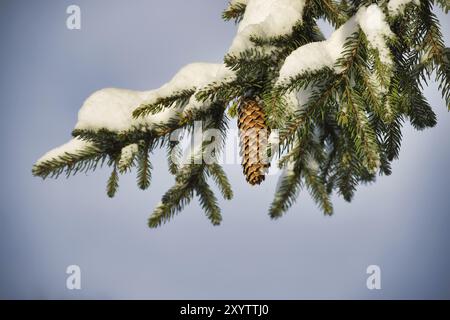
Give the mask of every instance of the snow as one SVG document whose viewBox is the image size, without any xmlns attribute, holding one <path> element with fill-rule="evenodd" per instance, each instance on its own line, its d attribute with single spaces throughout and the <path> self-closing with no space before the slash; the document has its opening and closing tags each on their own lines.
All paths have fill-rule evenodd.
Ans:
<svg viewBox="0 0 450 320">
<path fill-rule="evenodd" d="M 374 4 L 369 6 L 366 10 L 359 10 L 356 16 L 356 19 L 362 31 L 364 32 L 371 47 L 377 50 L 380 57 L 381 62 L 387 65 L 392 65 L 390 50 L 386 44 L 386 38 L 394 38 L 394 35 L 385 19 L 385 15 L 382 11 L 377 5 Z"/>
<path fill-rule="evenodd" d="M 234 72 L 229 69 L 223 64 L 201 63 L 192 63 L 182 68 L 169 82 L 158 89 L 158 95 L 162 97 L 166 97 L 171 95 L 176 92 L 192 88 L 200 88 L 205 86 L 212 82 L 220 82 L 226 79 L 234 76 Z"/>
<path fill-rule="evenodd" d="M 347 38 L 349 37 L 360 28 L 365 34 L 369 42 L 370 46 L 378 51 L 381 61 L 388 65 L 392 64 L 389 50 L 386 44 L 386 38 L 392 37 L 393 35 L 382 11 L 375 3 L 367 7 L 360 8 L 356 15 L 351 18 L 339 28 L 331 34 L 327 40 L 317 42 L 313 42 L 300 47 L 293 52 L 286 59 L 280 71 L 280 75 L 277 84 L 279 85 L 287 81 L 292 77 L 308 72 L 317 71 L 326 67 L 332 69 L 337 73 L 343 71 L 335 64 L 342 55 Z"/>
<path fill-rule="evenodd" d="M 309 71 L 310 72 L 318 70 L 327 67 L 333 69 L 337 72 L 341 71 L 335 66 L 337 60 L 340 58 L 343 50 L 346 39 L 355 31 L 357 26 L 355 17 L 353 17 L 333 33 L 327 40 L 309 43 L 300 47 L 291 53 L 286 59 L 280 71 L 278 83 L 279 84 L 286 81 L 290 78 Z"/>
<path fill-rule="evenodd" d="M 199 63 L 194 63 L 188 65 L 180 70 L 169 82 L 158 89 L 149 91 L 135 91 L 123 89 L 112 88 L 108 88 L 97 91 L 86 100 L 79 112 L 78 117 L 78 121 L 75 128 L 82 130 L 93 130 L 106 129 L 115 132 L 121 132 L 134 129 L 150 129 L 158 124 L 166 123 L 170 120 L 177 117 L 183 110 L 175 107 L 171 108 L 166 108 L 162 112 L 137 119 L 133 119 L 132 112 L 143 103 L 155 103 L 158 98 L 167 97 L 172 95 L 177 92 L 192 89 L 201 88 L 213 82 L 219 82 L 226 81 L 234 77 L 234 72 L 225 67 L 223 64 Z M 201 104 L 197 103 L 196 108 Z"/>
<path fill-rule="evenodd" d="M 106 129 L 115 132 L 122 132 L 136 129 L 143 130 L 151 129 L 156 125 L 164 123 L 179 116 L 184 109 L 174 107 L 164 109 L 162 112 L 137 119 L 133 119 L 132 112 L 143 103 L 154 103 L 158 98 L 170 96 L 178 91 L 193 89 L 200 89 L 209 84 L 215 82 L 229 81 L 235 77 L 234 73 L 222 64 L 202 63 L 192 63 L 181 69 L 169 82 L 158 89 L 147 91 L 134 91 L 125 89 L 111 88 L 102 89 L 91 95 L 84 103 L 78 114 L 78 121 L 74 129 L 97 131 L 101 129 Z M 77 153 L 95 145 L 87 141 L 75 138 L 67 143 L 50 151 L 38 160 L 36 165 L 49 160 L 55 159 L 67 153 Z M 121 161 L 128 161 L 137 150 L 137 145 L 131 145 L 122 149 L 122 156 Z M 201 103 L 192 98 L 193 106 L 188 105 L 187 108 L 203 107 Z"/>
<path fill-rule="evenodd" d="M 133 122 L 132 115 L 133 110 L 137 107 L 144 101 L 149 100 L 153 96 L 155 99 L 157 96 L 156 92 L 150 91 L 135 91 L 123 89 L 107 88 L 98 91 L 91 95 L 84 103 L 78 114 L 78 122 L 74 129 L 90 130 L 107 129 L 113 131 L 123 131 L 128 130 Z"/>
<path fill-rule="evenodd" d="M 70 140 L 70 141 L 63 145 L 48 152 L 41 157 L 36 163 L 37 166 L 45 162 L 50 161 L 57 160 L 61 157 L 67 154 L 76 154 L 89 148 L 95 147 L 92 142 L 85 141 L 78 138 L 74 138 Z"/>
<path fill-rule="evenodd" d="M 390 0 L 388 3 L 388 7 L 389 15 L 391 16 L 395 16 L 403 13 L 405 11 L 404 10 L 408 4 L 413 3 L 416 5 L 420 5 L 420 0 Z"/>
<path fill-rule="evenodd" d="M 253 44 L 250 40 L 251 36 L 266 38 L 281 36 L 290 33 L 295 24 L 302 21 L 302 15 L 306 0 L 248 0 L 246 10 L 242 20 L 239 24 L 237 34 L 230 48 L 229 53 L 235 55 L 248 49 L 252 48 Z M 244 1 L 236 1 L 242 3 Z"/>
<path fill-rule="evenodd" d="M 129 166 L 135 157 L 138 152 L 138 145 L 136 144 L 131 144 L 121 149 L 121 156 L 118 164 L 119 168 L 125 168 Z"/>
</svg>

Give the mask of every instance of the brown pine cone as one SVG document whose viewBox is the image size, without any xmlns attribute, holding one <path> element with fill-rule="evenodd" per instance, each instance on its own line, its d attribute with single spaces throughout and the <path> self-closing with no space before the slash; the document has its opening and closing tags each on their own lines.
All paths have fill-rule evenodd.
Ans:
<svg viewBox="0 0 450 320">
<path fill-rule="evenodd" d="M 242 160 L 243 172 L 248 182 L 252 185 L 260 184 L 265 178 L 265 174 L 270 164 L 267 154 L 268 140 L 270 130 L 266 124 L 265 119 L 265 114 L 259 103 L 254 99 L 244 99 L 239 107 L 238 123 L 240 142 L 240 153 Z"/>
</svg>

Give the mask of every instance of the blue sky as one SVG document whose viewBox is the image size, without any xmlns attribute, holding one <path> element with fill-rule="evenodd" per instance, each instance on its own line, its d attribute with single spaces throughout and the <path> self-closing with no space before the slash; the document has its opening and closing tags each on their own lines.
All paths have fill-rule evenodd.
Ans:
<svg viewBox="0 0 450 320">
<path fill-rule="evenodd" d="M 302 298 L 450 298 L 450 256 L 448 227 L 450 223 L 450 176 L 447 171 L 450 160 L 450 146 L 446 140 L 450 133 L 450 115 L 434 84 L 424 90 L 438 117 L 438 126 L 419 133 L 406 124 L 400 160 L 394 163 L 392 176 L 379 178 L 374 185 L 360 187 L 351 205 L 335 197 L 335 216 L 324 217 L 306 192 L 302 192 L 297 202 L 283 219 L 271 221 L 267 214 L 278 177 L 270 176 L 264 184 L 256 188 L 247 185 L 237 164 L 225 167 L 234 188 L 235 198 L 229 202 L 220 201 L 225 222 L 219 227 L 212 227 L 195 201 L 168 224 L 156 230 L 147 229 L 147 219 L 163 193 L 172 183 L 163 154 L 153 154 L 154 176 L 150 190 L 143 192 L 135 188 L 135 174 L 122 177 L 118 195 L 112 200 L 105 195 L 105 184 L 110 172 L 106 169 L 65 179 L 43 181 L 30 175 L 32 164 L 46 151 L 67 141 L 76 121 L 78 108 L 92 92 L 105 87 L 118 87 L 142 90 L 158 87 L 185 65 L 195 61 L 220 62 L 232 40 L 237 27 L 219 18 L 226 1 L 191 0 L 145 1 L 94 0 L 62 1 L 49 0 L 33 1 L 1 1 L 0 16 L 0 90 L 2 97 L 0 136 L 2 155 L 0 159 L 1 189 L 0 198 L 0 298 L 151 298 L 293 299 Z M 75 2 L 82 9 L 82 31 L 69 31 L 65 25 L 67 6 Z M 82 271 L 82 291 L 66 290 L 66 266 L 78 264 Z M 366 289 L 366 267 L 373 264 L 380 265 L 382 272 L 382 290 Z M 440 14 L 447 46 L 449 42 L 449 17 Z"/>
</svg>

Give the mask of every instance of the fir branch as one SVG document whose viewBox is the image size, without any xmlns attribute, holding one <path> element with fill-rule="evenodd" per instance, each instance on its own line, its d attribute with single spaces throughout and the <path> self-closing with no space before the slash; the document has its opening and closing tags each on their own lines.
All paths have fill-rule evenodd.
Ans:
<svg viewBox="0 0 450 320">
<path fill-rule="evenodd" d="M 439 88 L 446 103 L 448 109 L 450 110 L 450 54 L 449 49 L 445 47 L 438 19 L 432 10 L 432 1 L 422 1 L 420 6 L 419 27 L 423 34 L 423 36 L 416 34 L 415 42 L 424 52 L 426 56 L 422 64 L 421 71 L 427 73 L 429 78 L 432 70 L 436 71 L 436 80 L 439 84 Z"/>
<path fill-rule="evenodd" d="M 167 191 L 163 197 L 162 201 L 155 209 L 148 221 L 149 228 L 156 228 L 169 221 L 175 214 L 183 209 L 185 205 L 189 204 L 193 197 L 193 188 L 188 186 L 187 184 L 178 183 Z"/>
<path fill-rule="evenodd" d="M 383 139 L 383 148 L 388 160 L 391 161 L 398 158 L 400 150 L 402 137 L 402 133 L 401 131 L 403 122 L 403 118 L 400 114 L 396 119 L 389 124 L 385 126 L 383 132 L 385 132 Z"/>
<path fill-rule="evenodd" d="M 167 143 L 166 154 L 169 171 L 170 173 L 174 175 L 178 172 L 179 168 L 179 164 L 181 160 L 182 156 L 182 150 L 180 146 L 178 141 L 170 141 Z"/>
<path fill-rule="evenodd" d="M 429 104 L 425 97 L 420 90 L 416 87 L 412 87 L 409 95 L 409 101 L 407 113 L 409 117 L 411 123 L 415 129 L 420 130 L 427 128 L 433 127 L 437 124 L 437 120 L 436 115 Z"/>
<path fill-rule="evenodd" d="M 221 223 L 222 219 L 220 209 L 217 203 L 217 199 L 212 191 L 208 185 L 204 180 L 205 179 L 200 179 L 196 185 L 195 189 L 197 194 L 199 198 L 199 201 L 206 215 L 213 225 L 217 226 Z"/>
<path fill-rule="evenodd" d="M 305 184 L 308 189 L 310 194 L 317 204 L 326 215 L 331 215 L 333 212 L 333 207 L 326 187 L 317 171 L 313 169 L 307 165 L 303 167 L 302 174 L 305 180 Z"/>
<path fill-rule="evenodd" d="M 160 204 L 156 208 L 150 218 L 148 223 L 150 228 L 155 228 L 169 221 L 172 217 L 183 209 L 192 200 L 197 184 L 204 180 L 204 164 L 195 164 L 192 162 L 184 166 L 180 169 L 176 176 L 176 184 L 168 190 L 163 196 Z"/>
<path fill-rule="evenodd" d="M 436 62 L 439 64 L 435 71 L 436 73 L 436 80 L 439 84 L 439 90 L 441 91 L 443 99 L 444 99 L 447 105 L 448 110 L 450 110 L 450 48 L 444 48 L 442 55 L 438 58 L 436 58 Z"/>
<path fill-rule="evenodd" d="M 255 70 L 261 69 L 262 70 L 272 65 L 273 61 L 271 56 L 255 48 L 251 48 L 241 52 L 237 55 L 231 54 L 227 54 L 224 59 L 224 63 L 230 70 L 237 71 L 244 69 L 248 71 L 250 67 Z M 244 74 L 241 75 L 244 76 Z"/>
<path fill-rule="evenodd" d="M 227 9 L 223 11 L 222 16 L 222 17 L 225 21 L 234 20 L 235 20 L 235 23 L 239 23 L 242 19 L 245 12 L 246 6 L 247 5 L 242 3 L 238 2 L 234 4 L 230 4 Z"/>
<path fill-rule="evenodd" d="M 208 165 L 207 168 L 208 173 L 210 174 L 221 192 L 224 199 L 229 200 L 233 199 L 233 193 L 232 189 L 225 172 L 224 172 L 222 167 L 219 164 L 215 163 L 214 164 Z"/>
<path fill-rule="evenodd" d="M 143 190 L 147 189 L 151 183 L 151 174 L 152 166 L 149 157 L 149 153 L 151 148 L 151 144 L 149 142 L 145 142 L 140 145 L 138 154 L 137 165 L 137 183 L 139 188 Z"/>
<path fill-rule="evenodd" d="M 364 68 L 360 65 L 358 65 L 357 68 L 361 81 L 362 86 L 359 88 L 362 93 L 362 97 L 364 100 L 365 104 L 371 110 L 380 118 L 384 120 L 388 120 L 387 116 L 390 114 L 383 108 L 383 101 L 385 98 L 382 93 L 380 89 L 380 84 L 374 83 L 373 74 L 368 69 Z"/>
<path fill-rule="evenodd" d="M 450 11 L 450 2 L 447 0 L 436 0 L 435 2 L 437 3 L 446 14 Z"/>
<path fill-rule="evenodd" d="M 266 118 L 270 128 L 281 128 L 283 127 L 288 115 L 288 105 L 286 99 L 284 95 L 275 93 L 271 91 L 267 91 L 262 98 L 264 102 L 263 104 L 264 110 L 266 114 Z"/>
<path fill-rule="evenodd" d="M 250 40 L 258 47 L 275 47 L 278 49 L 273 53 L 275 57 L 279 55 L 280 59 L 284 60 L 291 52 L 300 47 L 311 42 L 321 41 L 325 39 L 320 29 L 317 25 L 315 20 L 311 19 L 308 19 L 307 24 L 305 21 L 301 22 L 301 21 L 294 25 L 291 32 L 284 35 L 273 37 L 264 37 L 250 36 Z"/>
<path fill-rule="evenodd" d="M 236 118 L 238 114 L 238 108 L 241 103 L 242 103 L 240 98 L 237 98 L 230 102 L 227 113 L 230 118 Z"/>
<path fill-rule="evenodd" d="M 435 3 L 448 12 L 448 0 L 429 0 L 406 6 L 401 14 L 385 17 L 396 37 L 394 41 L 387 41 L 393 64 L 383 65 L 379 52 L 370 45 L 364 33 L 360 30 L 346 39 L 341 57 L 334 67 L 298 75 L 281 84 L 277 82 L 283 61 L 298 47 L 325 39 L 317 25 L 317 20 L 323 18 L 337 28 L 343 24 L 361 8 L 376 3 L 370 0 L 359 1 L 309 0 L 305 2 L 302 20 L 284 35 L 276 37 L 250 37 L 254 47 L 235 55 L 227 55 L 224 60 L 226 65 L 235 72 L 236 78 L 214 82 L 203 88 L 190 88 L 139 106 L 132 115 L 136 118 L 157 114 L 167 108 L 180 108 L 177 116 L 164 123 L 148 125 L 140 124 L 128 130 L 117 132 L 106 130 L 73 130 L 73 136 L 91 143 L 81 150 L 37 163 L 33 168 L 33 174 L 44 178 L 92 170 L 105 163 L 113 168 L 107 187 L 107 194 L 112 197 L 117 192 L 119 175 L 137 165 L 137 183 L 141 189 L 149 188 L 151 177 L 151 165 L 148 154 L 158 147 L 166 147 L 170 171 L 175 177 L 175 185 L 167 191 L 149 220 L 149 227 L 156 227 L 168 221 L 197 195 L 206 215 L 215 226 L 222 220 L 216 197 L 207 181 L 210 176 L 225 199 L 231 199 L 233 195 L 230 184 L 221 166 L 216 163 L 205 163 L 204 155 L 209 147 L 218 147 L 213 151 L 214 157 L 223 149 L 227 127 L 226 107 L 232 117 L 242 99 L 253 97 L 261 103 L 270 128 L 280 128 L 279 165 L 285 169 L 269 211 L 270 216 L 275 219 L 283 215 L 296 200 L 300 189 L 305 185 L 313 198 L 326 214 L 333 213 L 330 198 L 333 190 L 350 202 L 358 185 L 375 181 L 377 173 L 390 174 L 392 161 L 399 157 L 403 121 L 409 119 L 413 127 L 419 130 L 436 125 L 436 116 L 423 93 L 423 88 L 433 75 L 450 111 L 450 49 L 445 47 L 438 19 L 432 10 Z M 202 143 L 199 152 L 190 158 L 202 157 L 202 161 L 181 166 L 174 162 L 171 156 L 179 157 L 177 142 L 170 141 L 169 135 L 180 127 L 190 133 L 196 120 L 204 121 L 204 129 L 218 128 L 221 136 Z M 246 8 L 243 3 L 233 2 L 223 14 L 223 19 L 241 21 Z M 296 94 L 298 90 L 309 94 L 309 100 L 301 106 L 290 106 L 290 94 Z M 184 108 L 194 96 L 208 108 Z M 123 148 L 134 144 L 139 145 L 136 157 L 125 152 Z M 387 14 L 387 1 L 376 4 Z M 121 160 L 121 151 L 127 155 Z"/>
<path fill-rule="evenodd" d="M 341 1 L 325 0 L 312 0 L 307 2 L 310 7 L 309 9 L 315 17 L 323 17 L 327 21 L 335 28 L 337 28 L 344 23 L 348 18 L 345 12 L 345 4 L 340 4 Z"/>
<path fill-rule="evenodd" d="M 120 173 L 123 174 L 131 170 L 135 163 L 134 164 L 137 152 L 138 154 L 138 145 L 136 144 L 130 144 L 130 145 L 123 147 L 121 151 L 119 159 L 117 163 L 117 168 Z"/>
<path fill-rule="evenodd" d="M 37 163 L 33 166 L 32 173 L 34 176 L 38 176 L 44 179 L 48 177 L 56 178 L 63 173 L 68 177 L 80 172 L 87 172 L 91 170 L 95 170 L 99 164 L 102 165 L 106 159 L 107 155 L 103 153 L 103 150 L 94 145 L 84 147 L 76 153 L 65 153 L 52 159 Z"/>
<path fill-rule="evenodd" d="M 118 181 L 119 183 L 119 176 L 117 170 L 117 164 L 115 164 L 113 168 L 113 170 L 107 184 L 107 193 L 108 197 L 113 198 L 115 195 L 117 191 L 119 186 Z"/>
<path fill-rule="evenodd" d="M 299 193 L 302 186 L 301 173 L 301 167 L 297 161 L 294 166 L 292 163 L 293 168 L 286 168 L 284 172 L 280 178 L 278 183 L 276 193 L 269 210 L 269 214 L 272 219 L 278 219 L 294 204 L 297 199 Z"/>
<path fill-rule="evenodd" d="M 152 103 L 146 104 L 145 103 L 141 105 L 133 111 L 133 117 L 136 119 L 140 117 L 144 117 L 150 115 L 154 115 L 161 112 L 165 108 L 181 108 L 187 105 L 192 95 L 195 93 L 196 89 L 194 88 L 192 89 L 179 91 L 167 97 L 158 98 L 156 102 Z"/>
<path fill-rule="evenodd" d="M 353 90 L 348 82 L 347 82 L 344 89 L 342 100 L 344 106 L 339 113 L 338 124 L 343 128 L 347 130 L 352 138 L 355 145 L 355 150 L 364 160 L 364 165 L 371 173 L 378 168 L 380 161 L 379 150 L 375 133 L 369 122 L 368 118 L 363 107 L 363 100 L 360 94 Z"/>
<path fill-rule="evenodd" d="M 214 101 L 212 102 L 221 101 L 231 101 L 242 95 L 245 90 L 245 86 L 244 86 L 236 81 L 230 81 L 232 82 L 214 83 L 210 84 L 200 90 L 196 94 L 196 98 L 200 101 Z"/>
<path fill-rule="evenodd" d="M 309 127 L 305 126 L 301 132 L 298 132 L 292 143 L 292 148 L 279 161 L 279 167 L 284 169 L 282 176 L 280 177 L 274 199 L 269 210 L 269 214 L 271 218 L 276 219 L 282 216 L 295 202 L 302 186 L 302 178 L 304 167 L 305 158 L 311 148 L 311 139 Z"/>
<path fill-rule="evenodd" d="M 333 70 L 325 66 L 323 69 L 311 72 L 305 72 L 294 77 L 290 77 L 287 81 L 276 85 L 274 89 L 274 93 L 279 94 L 283 94 L 289 92 L 293 90 L 298 90 L 305 89 L 309 87 L 321 87 L 325 83 L 330 83 L 330 79 L 336 79 L 335 75 Z"/>
<path fill-rule="evenodd" d="M 334 179 L 338 188 L 338 192 L 347 202 L 351 202 L 353 198 L 356 187 L 358 183 L 355 170 L 357 166 L 357 162 L 353 154 L 353 150 L 350 150 L 350 152 L 343 152 L 340 157 L 339 161 L 339 165 L 337 168 Z"/>
<path fill-rule="evenodd" d="M 279 141 L 280 139 L 280 145 L 288 143 L 292 140 L 296 132 L 304 126 L 309 119 L 316 119 L 323 116 L 330 109 L 329 107 L 335 102 L 334 98 L 336 89 L 339 84 L 334 74 L 330 74 L 331 70 L 327 70 L 317 74 L 319 78 L 314 78 L 314 75 L 303 77 L 305 78 L 296 78 L 295 83 L 292 83 L 295 89 L 289 89 L 294 90 L 306 89 L 309 85 L 314 88 L 312 93 L 306 105 L 299 109 L 292 118 L 286 119 L 284 127 L 280 131 Z M 280 95 L 289 90 L 287 87 L 278 87 L 274 89 L 274 94 Z M 328 77 L 324 76 L 328 73 Z"/>
</svg>

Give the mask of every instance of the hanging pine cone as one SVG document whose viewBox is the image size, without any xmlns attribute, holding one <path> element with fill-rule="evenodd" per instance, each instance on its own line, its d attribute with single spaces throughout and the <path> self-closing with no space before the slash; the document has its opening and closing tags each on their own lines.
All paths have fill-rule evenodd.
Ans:
<svg viewBox="0 0 450 320">
<path fill-rule="evenodd" d="M 257 101 L 253 99 L 244 99 L 239 107 L 239 112 L 238 123 L 240 142 L 240 153 L 242 160 L 243 172 L 247 180 L 251 185 L 260 184 L 265 178 L 265 174 L 270 164 L 267 157 L 268 138 L 270 133 L 270 130 L 266 124 L 264 111 Z"/>
</svg>

